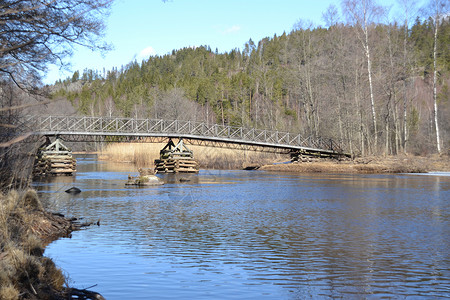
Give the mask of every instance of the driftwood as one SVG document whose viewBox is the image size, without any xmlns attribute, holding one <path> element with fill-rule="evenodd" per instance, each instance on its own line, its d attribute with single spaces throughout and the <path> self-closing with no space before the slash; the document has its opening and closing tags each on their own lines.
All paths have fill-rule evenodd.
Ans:
<svg viewBox="0 0 450 300">
<path fill-rule="evenodd" d="M 67 288 L 64 292 L 65 299 L 69 299 L 88 300 L 106 300 L 103 296 L 98 293 L 84 289 Z M 96 287 L 95 286 L 95 285 L 91 287 L 88 288 Z"/>
</svg>

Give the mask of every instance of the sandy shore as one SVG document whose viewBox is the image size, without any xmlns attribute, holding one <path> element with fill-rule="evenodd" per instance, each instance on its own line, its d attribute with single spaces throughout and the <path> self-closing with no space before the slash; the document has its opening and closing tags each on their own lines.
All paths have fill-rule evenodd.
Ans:
<svg viewBox="0 0 450 300">
<path fill-rule="evenodd" d="M 358 173 L 364 174 L 371 173 L 414 173 L 437 172 L 450 172 L 450 156 L 441 156 L 435 155 L 426 157 L 418 156 L 407 156 L 403 155 L 401 156 L 377 157 L 373 156 L 371 157 L 357 158 L 353 160 L 319 160 L 308 162 L 297 162 L 286 164 L 279 164 L 265 165 L 260 168 L 261 170 L 302 173 Z"/>
</svg>

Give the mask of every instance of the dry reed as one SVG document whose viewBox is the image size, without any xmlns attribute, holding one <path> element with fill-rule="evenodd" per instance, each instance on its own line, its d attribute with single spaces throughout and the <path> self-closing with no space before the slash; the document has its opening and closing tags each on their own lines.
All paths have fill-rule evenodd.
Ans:
<svg viewBox="0 0 450 300">
<path fill-rule="evenodd" d="M 450 172 L 450 160 L 448 156 L 444 155 L 439 156 L 435 155 L 426 157 L 416 156 L 397 155 L 398 156 L 369 156 L 353 159 L 355 160 L 324 160 L 312 162 L 301 162 L 289 164 L 269 165 L 263 167 L 264 170 L 271 171 L 291 172 L 300 173 L 316 173 L 320 172 L 327 173 L 357 173 L 361 174 L 372 173 L 422 173 L 435 171 L 446 172 Z"/>
<path fill-rule="evenodd" d="M 207 169 L 241 169 L 250 166 L 259 166 L 272 163 L 275 161 L 288 160 L 289 156 L 280 154 L 259 152 L 244 150 L 193 145 L 187 145 L 188 148 L 194 152 L 194 158 L 200 163 L 200 168 Z M 159 158 L 159 151 L 166 145 L 163 143 L 110 143 L 100 151 L 99 159 L 120 162 L 128 162 L 133 163 L 138 167 L 154 168 L 154 160 Z"/>
</svg>

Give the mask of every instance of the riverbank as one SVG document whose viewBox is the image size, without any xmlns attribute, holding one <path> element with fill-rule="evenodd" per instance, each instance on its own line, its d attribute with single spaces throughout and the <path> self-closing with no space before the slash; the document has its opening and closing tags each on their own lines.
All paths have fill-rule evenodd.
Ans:
<svg viewBox="0 0 450 300">
<path fill-rule="evenodd" d="M 203 146 L 189 145 L 188 147 L 193 150 L 195 159 L 199 162 L 201 169 L 259 169 L 269 171 L 291 172 L 298 173 L 353 173 L 357 174 L 374 173 L 420 173 L 437 171 L 450 172 L 450 159 L 448 155 L 415 156 L 411 155 L 383 156 L 369 156 L 352 159 L 318 159 L 312 158 L 305 162 L 282 163 L 289 162 L 289 155 L 222 148 L 216 148 Z M 166 144 L 115 143 L 109 145 L 98 153 L 99 160 L 134 163 L 137 168 L 141 167 L 154 168 L 154 159 L 159 158 L 159 152 Z"/>
<path fill-rule="evenodd" d="M 397 156 L 390 156 L 386 157 L 374 156 L 359 158 L 352 160 L 319 159 L 308 162 L 296 162 L 284 164 L 273 164 L 261 166 L 260 170 L 300 173 L 352 173 L 356 174 L 375 173 L 423 173 L 436 171 L 445 172 L 450 172 L 450 158 L 445 155 L 441 156 L 435 155 L 425 157 L 419 156 L 412 156 L 401 155 Z"/>
<path fill-rule="evenodd" d="M 92 292 L 67 288 L 66 279 L 62 272 L 51 259 L 43 256 L 45 245 L 58 238 L 69 236 L 71 232 L 87 225 L 78 223 L 76 219 L 70 219 L 58 214 L 50 213 L 44 209 L 35 191 L 29 190 L 22 193 L 13 190 L 6 195 L 0 194 L 0 270 L 0 299 L 72 299 L 70 295 L 92 294 L 99 295 Z"/>
</svg>

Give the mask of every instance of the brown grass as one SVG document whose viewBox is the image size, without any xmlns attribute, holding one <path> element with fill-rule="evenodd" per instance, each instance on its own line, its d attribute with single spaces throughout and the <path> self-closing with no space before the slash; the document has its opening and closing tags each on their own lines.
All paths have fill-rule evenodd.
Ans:
<svg viewBox="0 0 450 300">
<path fill-rule="evenodd" d="M 201 169 L 241 169 L 251 165 L 255 165 L 259 166 L 277 161 L 287 160 L 290 158 L 286 155 L 233 149 L 223 148 L 218 148 L 194 145 L 187 145 L 188 148 L 194 152 L 194 157 L 199 163 Z M 154 168 L 154 159 L 159 158 L 159 151 L 166 145 L 162 143 L 113 143 L 108 145 L 100 151 L 99 159 L 120 162 L 128 162 L 133 163 L 138 167 Z"/>
<path fill-rule="evenodd" d="M 152 144 L 148 143 L 111 143 L 104 148 L 100 150 L 99 155 L 99 159 L 103 160 L 107 160 L 117 162 L 126 162 L 133 163 L 139 167 L 150 167 L 154 166 L 154 160 L 159 156 L 159 152 L 166 144 L 156 143 Z"/>
<path fill-rule="evenodd" d="M 450 158 L 446 155 L 439 156 L 433 155 L 427 157 L 408 155 L 389 156 L 385 157 L 377 156 L 358 158 L 354 160 L 342 160 L 344 161 L 322 159 L 309 162 L 303 162 L 288 164 L 282 164 L 274 165 L 273 162 L 288 161 L 289 157 L 285 155 L 240 150 L 224 148 L 220 148 L 192 145 L 188 145 L 189 149 L 193 150 L 195 159 L 199 162 L 201 169 L 240 169 L 250 166 L 260 166 L 264 170 L 291 172 L 314 173 L 318 172 L 329 173 L 415 173 L 435 171 L 450 171 Z M 162 143 L 113 143 L 106 146 L 100 153 L 99 158 L 105 160 L 120 162 L 127 162 L 134 163 L 136 167 L 153 168 L 155 159 L 159 158 L 159 151 L 166 145 Z"/>
<path fill-rule="evenodd" d="M 400 156 L 376 157 L 370 157 L 358 158 L 354 160 L 341 161 L 333 160 L 325 160 L 310 162 L 302 162 L 283 165 L 267 165 L 262 167 L 263 170 L 302 173 L 315 173 L 319 172 L 328 173 L 419 173 L 435 171 L 441 171 L 450 172 L 450 160 L 448 156 L 441 156 L 435 155 L 426 157 L 416 156 L 412 156 L 398 155 Z"/>
<path fill-rule="evenodd" d="M 62 290 L 65 279 L 62 273 L 49 258 L 43 257 L 43 249 L 44 245 L 42 240 L 39 236 L 35 234 L 33 226 L 37 222 L 42 222 L 39 219 L 42 214 L 42 205 L 35 191 L 30 190 L 23 193 L 12 191 L 6 195 L 0 195 L 0 299 L 51 299 L 56 298 L 57 292 Z"/>
<path fill-rule="evenodd" d="M 19 292 L 12 283 L 8 283 L 4 286 L 1 286 L 0 289 L 0 299 L 9 300 L 19 299 L 18 298 Z"/>
</svg>

